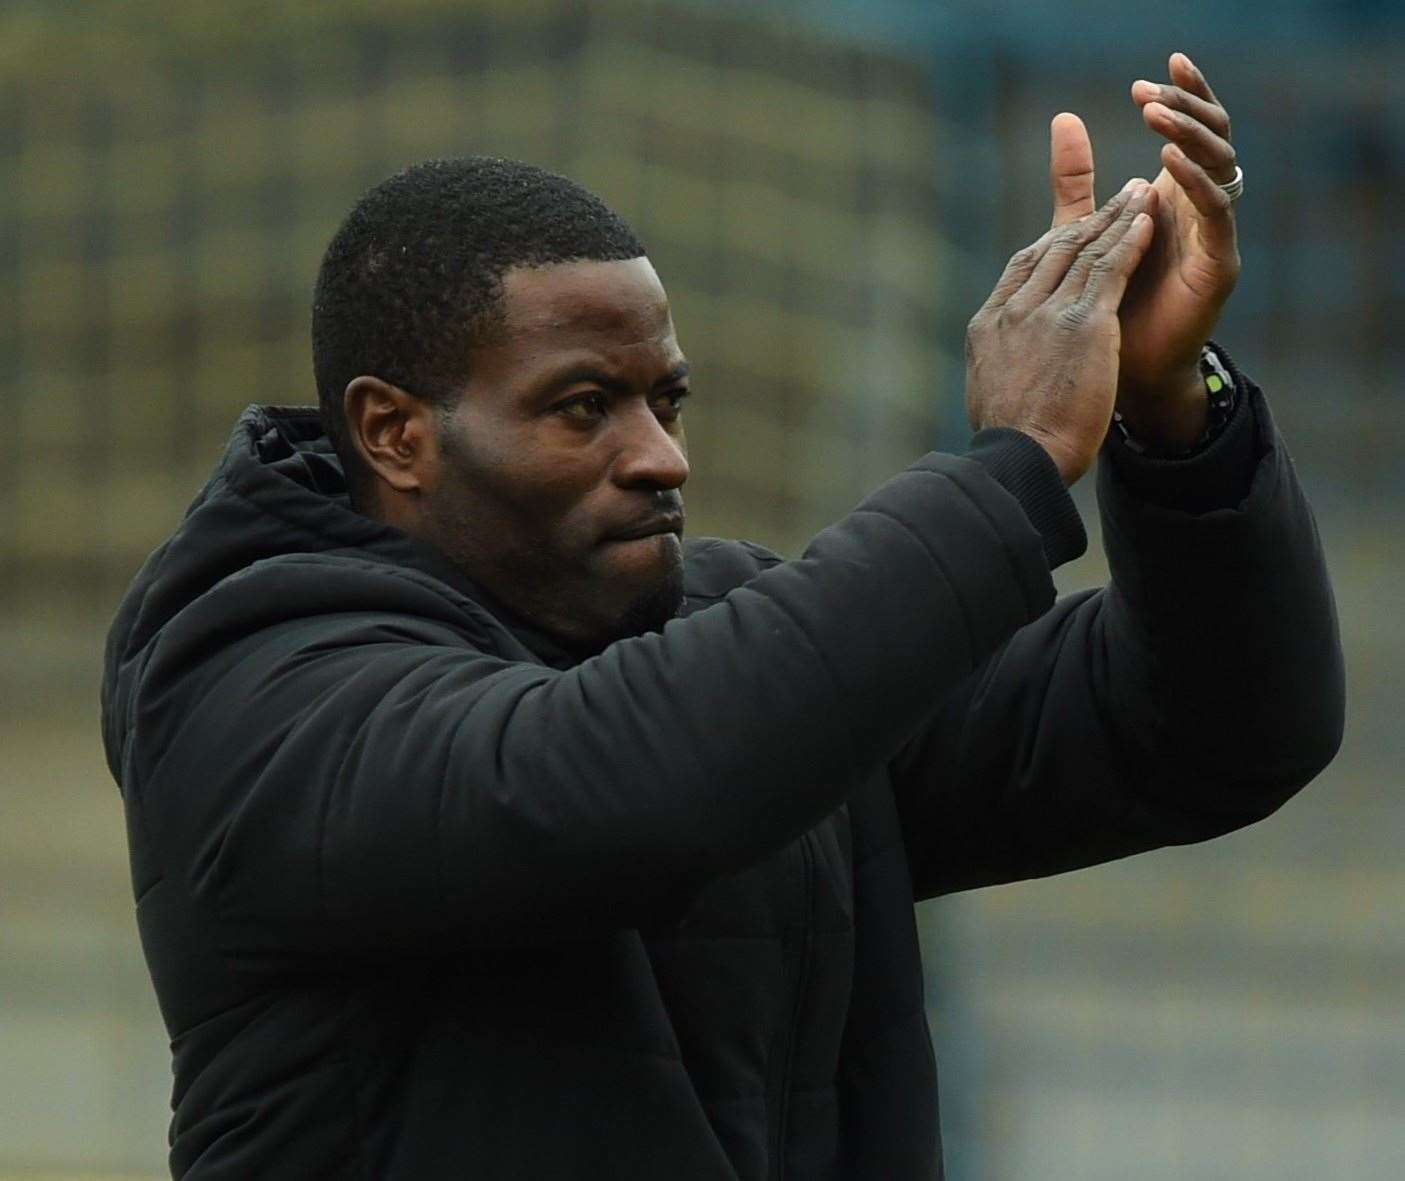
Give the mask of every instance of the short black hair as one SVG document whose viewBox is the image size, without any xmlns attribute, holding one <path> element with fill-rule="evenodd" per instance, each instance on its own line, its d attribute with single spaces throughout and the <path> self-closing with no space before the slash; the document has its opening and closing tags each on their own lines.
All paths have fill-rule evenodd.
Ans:
<svg viewBox="0 0 1405 1181">
<path fill-rule="evenodd" d="M 312 316 L 313 363 L 323 427 L 342 461 L 354 505 L 364 502 L 371 480 L 348 433 L 344 410 L 344 389 L 357 376 L 373 375 L 421 398 L 446 407 L 468 379 L 471 351 L 500 319 L 503 274 L 514 267 L 634 259 L 647 253 L 630 226 L 601 200 L 570 179 L 518 161 L 474 156 L 417 163 L 376 185 L 360 199 L 334 235 L 321 262 L 314 293 Z"/>
</svg>

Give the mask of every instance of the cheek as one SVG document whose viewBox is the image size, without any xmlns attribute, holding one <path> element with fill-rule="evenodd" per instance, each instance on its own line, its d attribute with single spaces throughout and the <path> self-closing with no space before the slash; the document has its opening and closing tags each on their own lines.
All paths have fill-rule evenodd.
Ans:
<svg viewBox="0 0 1405 1181">
<path fill-rule="evenodd" d="M 499 524 L 513 531 L 519 544 L 525 543 L 538 551 L 539 556 L 553 555 L 573 560 L 593 551 L 604 520 L 597 510 L 594 493 L 598 487 L 595 471 L 569 457 L 557 456 L 540 463 L 504 465 L 493 472 L 491 493 L 499 508 Z M 489 544 L 512 544 L 508 538 L 489 538 Z"/>
<path fill-rule="evenodd" d="M 498 509 L 523 520 L 556 520 L 569 514 L 591 486 L 592 475 L 582 456 L 566 452 L 543 441 L 540 430 L 494 428 L 482 422 L 472 420 L 447 457 L 463 487 Z"/>
<path fill-rule="evenodd" d="M 611 504 L 607 461 L 600 441 L 586 439 L 545 419 L 511 424 L 485 415 L 469 416 L 443 456 L 453 469 L 464 522 L 475 546 L 501 553 L 516 553 L 516 561 L 542 568 L 553 561 L 600 569 L 598 543 L 602 531 L 619 521 L 619 506 Z"/>
</svg>

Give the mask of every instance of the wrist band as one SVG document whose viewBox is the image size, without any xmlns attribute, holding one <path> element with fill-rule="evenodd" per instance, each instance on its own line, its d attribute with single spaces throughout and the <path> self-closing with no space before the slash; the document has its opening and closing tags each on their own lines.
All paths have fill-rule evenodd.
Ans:
<svg viewBox="0 0 1405 1181">
<path fill-rule="evenodd" d="M 1180 456 L 1188 455 L 1203 448 L 1221 433 L 1231 417 L 1236 403 L 1237 391 L 1231 375 L 1219 355 L 1207 344 L 1201 348 L 1198 366 L 1207 394 L 1207 421 L 1205 429 L 1197 440 L 1185 451 L 1174 453 Z M 1126 445 L 1138 453 L 1146 454 L 1146 447 L 1133 438 L 1126 428 L 1121 413 L 1114 411 L 1113 421 Z"/>
</svg>

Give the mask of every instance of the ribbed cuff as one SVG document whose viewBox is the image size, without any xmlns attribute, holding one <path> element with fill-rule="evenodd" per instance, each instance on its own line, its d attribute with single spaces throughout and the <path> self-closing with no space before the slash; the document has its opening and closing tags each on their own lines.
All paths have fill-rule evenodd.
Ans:
<svg viewBox="0 0 1405 1181">
<path fill-rule="evenodd" d="M 1111 431 L 1104 445 L 1104 457 L 1112 465 L 1121 483 L 1136 497 L 1159 507 L 1195 514 L 1236 506 L 1246 498 L 1257 462 L 1257 420 L 1252 404 L 1261 395 L 1253 383 L 1243 376 L 1218 344 L 1213 346 L 1234 380 L 1236 391 L 1235 405 L 1227 422 L 1216 437 L 1202 448 L 1183 456 L 1157 457 L 1131 449 L 1117 431 Z"/>
<path fill-rule="evenodd" d="M 1082 555 L 1087 547 L 1087 536 L 1076 506 L 1064 485 L 1056 464 L 1040 444 L 1019 430 L 1001 427 L 983 429 L 973 436 L 966 456 L 979 462 L 1020 504 L 1031 523 L 1041 535 L 1046 558 L 1051 570 Z"/>
</svg>

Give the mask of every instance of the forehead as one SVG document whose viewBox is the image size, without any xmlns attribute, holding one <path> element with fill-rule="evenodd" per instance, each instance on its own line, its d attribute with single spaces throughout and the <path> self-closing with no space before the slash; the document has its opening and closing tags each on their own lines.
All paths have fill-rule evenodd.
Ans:
<svg viewBox="0 0 1405 1181">
<path fill-rule="evenodd" d="M 658 342 L 672 338 L 673 328 L 666 294 L 648 258 L 608 262 L 584 261 L 508 270 L 503 277 L 503 334 L 522 343 L 552 340 L 563 344 L 603 339 L 617 344 Z"/>
</svg>

